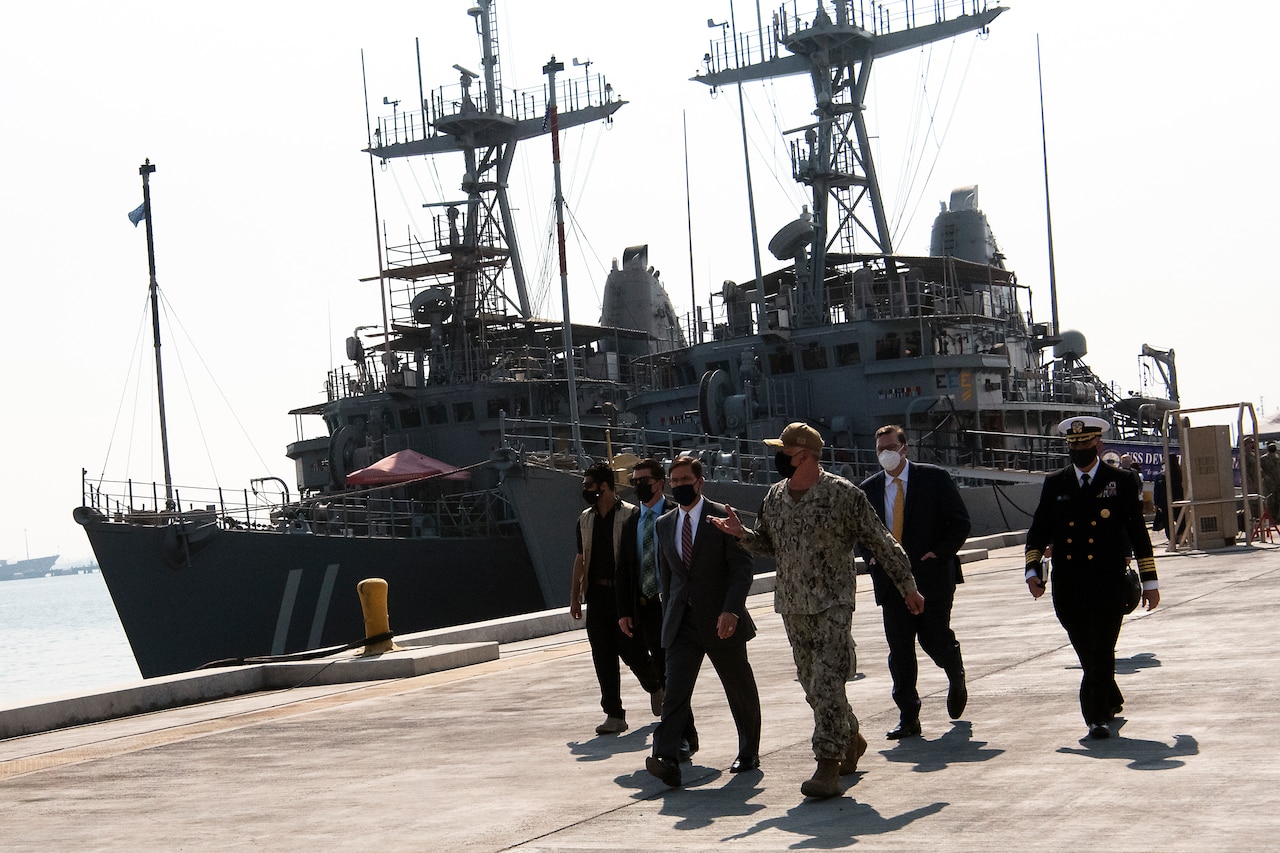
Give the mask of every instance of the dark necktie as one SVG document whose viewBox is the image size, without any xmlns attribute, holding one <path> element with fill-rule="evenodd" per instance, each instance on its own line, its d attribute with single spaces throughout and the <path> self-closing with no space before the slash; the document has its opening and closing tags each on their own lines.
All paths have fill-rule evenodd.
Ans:
<svg viewBox="0 0 1280 853">
<path fill-rule="evenodd" d="M 684 513 L 681 542 L 682 548 L 682 559 L 687 570 L 691 567 L 693 540 L 691 517 L 688 513 Z"/>
<path fill-rule="evenodd" d="M 1089 485 L 1090 481 L 1090 475 L 1087 473 L 1083 473 L 1081 479 L 1081 489 L 1087 489 Z"/>
<path fill-rule="evenodd" d="M 653 598 L 657 592 L 657 586 L 655 542 L 655 522 L 656 510 L 645 511 L 642 527 L 643 531 L 641 593 L 647 598 Z"/>
</svg>

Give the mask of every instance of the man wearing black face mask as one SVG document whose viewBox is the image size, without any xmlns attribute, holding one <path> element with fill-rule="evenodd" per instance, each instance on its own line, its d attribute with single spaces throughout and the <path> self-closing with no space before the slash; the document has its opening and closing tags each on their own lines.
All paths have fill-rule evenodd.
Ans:
<svg viewBox="0 0 1280 853">
<path fill-rule="evenodd" d="M 1121 712 L 1124 700 L 1115 680 L 1115 648 L 1124 615 L 1124 571 L 1129 546 L 1137 559 L 1147 611 L 1159 605 L 1160 595 L 1153 551 L 1143 517 L 1140 484 L 1131 474 L 1101 463 L 1098 457 L 1101 435 L 1111 426 L 1102 418 L 1078 416 L 1062 420 L 1058 431 L 1065 436 L 1071 465 L 1047 478 L 1026 541 L 1026 582 L 1033 597 L 1038 599 L 1046 589 L 1041 566 L 1045 550 L 1052 546 L 1053 563 L 1052 577 L 1054 610 L 1080 660 L 1082 675 L 1079 697 L 1082 713 L 1092 738 L 1110 737 L 1109 723 Z"/>
<path fill-rule="evenodd" d="M 778 438 L 764 441 L 777 451 L 776 466 L 786 479 L 771 486 L 762 504 L 754 530 L 744 528 L 731 506 L 726 508 L 727 518 L 713 522 L 728 534 L 740 537 L 747 551 L 776 557 L 775 610 L 782 615 L 800 681 L 815 718 L 812 744 L 817 766 L 814 776 L 800 786 L 806 796 L 827 798 L 840 795 L 839 776 L 853 774 L 867 746 L 847 697 L 846 686 L 850 663 L 850 632 L 856 580 L 849 553 L 860 543 L 872 552 L 897 589 L 911 615 L 922 613 L 926 604 L 911 572 L 909 559 L 876 514 L 865 493 L 844 478 L 824 472 L 818 460 L 824 445 L 820 433 L 802 421 L 789 424 Z"/>
<path fill-rule="evenodd" d="M 661 639 L 667 655 L 667 689 L 661 721 L 654 735 L 653 753 L 646 761 L 646 770 L 672 787 L 681 785 L 681 771 L 675 757 L 690 714 L 690 699 L 703 658 L 708 656 L 723 685 L 738 734 L 738 754 L 730 766 L 729 773 L 749 772 L 760 768 L 761 713 L 758 690 L 747 654 L 747 642 L 755 636 L 755 627 L 745 603 L 752 581 L 752 561 L 737 540 L 718 529 L 711 520 L 726 513 L 725 506 L 705 500 L 700 492 L 704 481 L 700 460 L 681 456 L 671 464 L 672 495 L 680 508 L 663 516 L 656 524 L 660 554 L 659 583 L 665 605 Z"/>
<path fill-rule="evenodd" d="M 622 703 L 619 658 L 629 666 L 645 690 L 651 694 L 651 708 L 662 701 L 653 702 L 652 695 L 662 691 L 661 678 L 641 640 L 623 634 L 618 623 L 615 576 L 624 525 L 637 512 L 634 506 L 619 499 L 614 490 L 614 472 L 606 463 L 597 463 L 586 469 L 583 478 L 583 498 L 590 506 L 580 514 L 576 528 L 578 551 L 572 572 L 570 614 L 575 620 L 583 618 L 582 603 L 586 602 L 586 629 L 606 720 L 596 728 L 596 734 L 618 734 L 629 728 Z"/>
<path fill-rule="evenodd" d="M 637 637 L 648 650 L 656 671 L 665 688 L 665 654 L 661 639 L 663 608 L 659 595 L 658 569 L 659 557 L 656 523 L 659 516 L 676 508 L 676 503 L 663 497 L 666 477 L 662 464 L 654 459 L 644 459 L 632 467 L 631 482 L 640 505 L 639 511 L 624 523 L 615 584 L 619 628 L 626 637 Z M 698 739 L 691 713 L 680 751 L 681 758 L 688 758 L 698 751 Z M 664 690 L 651 693 L 651 709 L 654 716 L 661 716 Z"/>
</svg>

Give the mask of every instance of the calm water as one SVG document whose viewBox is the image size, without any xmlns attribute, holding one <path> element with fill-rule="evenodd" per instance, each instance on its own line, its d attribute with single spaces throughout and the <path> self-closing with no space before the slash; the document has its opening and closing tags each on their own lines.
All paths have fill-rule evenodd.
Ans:
<svg viewBox="0 0 1280 853">
<path fill-rule="evenodd" d="M 0 581 L 0 705 L 27 704 L 40 697 L 103 687 L 141 678 L 101 574 L 88 574 Z"/>
</svg>

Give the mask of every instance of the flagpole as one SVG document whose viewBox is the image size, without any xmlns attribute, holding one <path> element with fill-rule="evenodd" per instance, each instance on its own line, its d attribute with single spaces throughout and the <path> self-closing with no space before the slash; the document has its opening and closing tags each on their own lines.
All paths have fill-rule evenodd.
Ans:
<svg viewBox="0 0 1280 853">
<path fill-rule="evenodd" d="M 173 491 L 168 442 L 161 357 L 161 342 L 158 305 L 158 288 L 157 284 L 151 207 L 149 189 L 149 177 L 156 169 L 148 157 L 138 171 L 142 177 L 144 215 L 146 230 L 149 272 L 149 289 L 151 306 L 156 370 L 159 417 L 165 483 L 166 509 L 174 510 Z"/>
</svg>

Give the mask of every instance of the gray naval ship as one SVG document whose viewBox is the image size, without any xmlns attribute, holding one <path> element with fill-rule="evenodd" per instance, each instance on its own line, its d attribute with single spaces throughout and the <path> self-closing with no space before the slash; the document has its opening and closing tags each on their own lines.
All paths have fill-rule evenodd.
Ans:
<svg viewBox="0 0 1280 853">
<path fill-rule="evenodd" d="M 58 555 L 47 556 L 13 561 L 5 560 L 0 560 L 0 580 L 13 580 L 45 576 L 52 573 L 52 568 L 58 559 Z"/>
<path fill-rule="evenodd" d="M 627 249 L 608 275 L 598 326 L 535 317 L 506 189 L 517 144 L 568 126 L 609 120 L 623 105 L 602 77 L 557 81 L 558 62 L 548 62 L 546 89 L 514 92 L 502 86 L 493 0 L 472 6 L 482 53 L 478 73 L 459 66 L 459 82 L 428 93 L 419 111 L 394 112 L 372 132 L 367 155 L 390 165 L 401 158 L 462 156 L 462 180 L 454 196 L 431 201 L 430 232 L 383 249 L 384 321 L 347 339 L 348 364 L 329 373 L 324 402 L 295 409 L 292 416 L 323 419 L 324 435 L 290 444 L 297 490 L 273 477 L 254 480 L 237 501 L 220 490 L 86 481 L 75 518 L 85 529 L 144 677 L 192 669 L 210 661 L 293 652 L 359 641 L 365 628 L 353 586 L 369 576 L 388 580 L 390 626 L 403 633 L 565 606 L 583 466 L 601 458 L 623 471 L 638 458 L 698 454 L 718 499 L 753 510 L 776 475 L 759 442 L 792 421 L 806 420 L 824 435 L 830 468 L 856 480 L 874 471 L 873 430 L 887 422 L 905 425 L 917 459 L 945 465 L 961 480 L 979 534 L 1025 526 L 1043 471 L 1062 465 L 1053 427 L 1070 413 L 1106 414 L 1123 441 L 1140 442 L 1172 399 L 1119 397 L 1084 365 L 1084 336 L 1032 321 L 1023 288 L 1006 265 L 972 186 L 955 191 L 936 217 L 929 255 L 898 255 L 890 240 L 861 105 L 874 61 L 937 40 L 984 30 L 1004 9 L 970 1 L 935 3 L 931 23 L 863 13 L 862 3 L 822 2 L 804 19 L 788 6 L 755 32 L 722 32 L 694 80 L 713 89 L 751 80 L 802 74 L 814 81 L 814 121 L 791 138 L 793 177 L 812 190 L 812 205 L 778 229 L 766 246 L 780 266 L 741 282 L 729 281 L 692 317 L 678 317 L 643 245 Z M 418 462 L 361 486 L 366 469 L 409 450 Z"/>
</svg>

